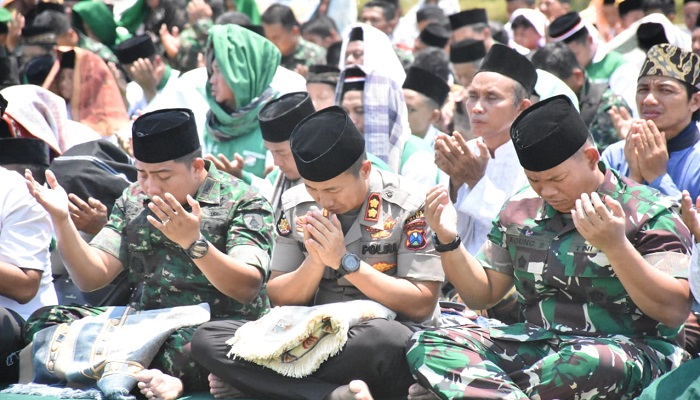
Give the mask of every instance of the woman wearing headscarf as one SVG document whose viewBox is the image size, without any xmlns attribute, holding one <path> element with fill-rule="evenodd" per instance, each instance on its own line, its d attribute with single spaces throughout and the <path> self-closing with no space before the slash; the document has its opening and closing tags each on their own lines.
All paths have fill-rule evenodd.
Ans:
<svg viewBox="0 0 700 400">
<path fill-rule="evenodd" d="M 128 37 L 129 34 L 123 29 L 119 30 L 115 21 L 113 13 L 103 1 L 84 1 L 76 3 L 72 8 L 71 19 L 72 26 L 81 33 L 105 45 L 111 49 L 117 44 Z"/>
<path fill-rule="evenodd" d="M 206 54 L 207 68 L 209 78 L 205 91 L 210 110 L 207 114 L 203 138 L 205 153 L 220 155 L 233 160 L 238 167 L 243 167 L 243 179 L 250 183 L 251 177 L 245 174 L 250 173 L 263 178 L 265 170 L 266 150 L 263 143 L 257 116 L 260 109 L 268 102 L 280 94 L 270 86 L 281 59 L 280 53 L 276 46 L 263 37 L 245 28 L 235 25 L 226 25 L 214 25 L 210 31 Z"/>
</svg>

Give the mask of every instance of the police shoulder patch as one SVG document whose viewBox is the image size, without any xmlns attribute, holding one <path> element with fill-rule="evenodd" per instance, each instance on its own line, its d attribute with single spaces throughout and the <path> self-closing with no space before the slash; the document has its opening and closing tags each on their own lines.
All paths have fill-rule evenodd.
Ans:
<svg viewBox="0 0 700 400">
<path fill-rule="evenodd" d="M 417 226 L 416 227 L 405 230 L 406 239 L 405 244 L 406 249 L 411 250 L 419 250 L 424 249 L 427 245 L 427 241 L 425 236 L 426 232 L 424 228 Z"/>
<path fill-rule="evenodd" d="M 378 222 L 379 218 L 380 211 L 381 205 L 381 197 L 379 193 L 374 192 L 369 195 L 367 202 L 365 214 L 365 220 L 367 221 Z"/>
</svg>

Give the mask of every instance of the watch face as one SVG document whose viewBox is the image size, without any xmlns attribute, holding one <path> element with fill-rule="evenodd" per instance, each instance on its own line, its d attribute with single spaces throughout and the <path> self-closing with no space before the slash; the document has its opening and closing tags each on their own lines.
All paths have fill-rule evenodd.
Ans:
<svg viewBox="0 0 700 400">
<path fill-rule="evenodd" d="M 200 258 L 204 256 L 208 251 L 208 242 L 204 240 L 198 240 L 191 246 L 188 252 L 191 258 Z"/>
<path fill-rule="evenodd" d="M 342 265 L 344 269 L 350 272 L 353 272 L 359 269 L 360 265 L 360 258 L 355 255 L 351 253 L 344 255 L 342 261 Z"/>
</svg>

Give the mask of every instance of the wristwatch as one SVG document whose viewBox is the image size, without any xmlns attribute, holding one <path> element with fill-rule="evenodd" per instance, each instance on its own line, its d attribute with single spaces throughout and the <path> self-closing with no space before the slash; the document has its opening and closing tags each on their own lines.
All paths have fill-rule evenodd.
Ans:
<svg viewBox="0 0 700 400">
<path fill-rule="evenodd" d="M 443 244 L 439 241 L 436 233 L 433 233 L 432 238 L 433 236 L 434 249 L 439 253 L 451 251 L 457 249 L 461 243 L 461 239 L 458 234 L 455 239 L 451 242 L 446 244 Z"/>
<path fill-rule="evenodd" d="M 200 233 L 199 239 L 192 243 L 186 251 L 191 259 L 198 259 L 204 257 L 208 252 L 209 248 L 209 244 L 203 235 Z"/>
<path fill-rule="evenodd" d="M 341 259 L 341 264 L 335 272 L 337 279 L 341 278 L 351 273 L 355 272 L 360 269 L 361 262 L 360 258 L 356 255 L 352 253 L 346 253 Z"/>
</svg>

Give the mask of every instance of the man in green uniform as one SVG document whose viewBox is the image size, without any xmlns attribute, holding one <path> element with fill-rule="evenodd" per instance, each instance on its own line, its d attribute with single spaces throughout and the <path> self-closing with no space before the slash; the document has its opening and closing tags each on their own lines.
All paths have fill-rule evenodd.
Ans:
<svg viewBox="0 0 700 400">
<path fill-rule="evenodd" d="M 317 64 L 325 64 L 326 58 L 326 51 L 323 47 L 302 38 L 299 24 L 292 10 L 287 6 L 280 4 L 273 4 L 265 11 L 261 17 L 265 35 L 280 50 L 282 57 L 280 65 L 288 69 L 299 73 L 305 77 L 308 75 L 308 67 Z"/>
<path fill-rule="evenodd" d="M 459 241 L 446 187 L 430 190 L 426 200 L 426 219 L 437 235 L 436 250 L 441 252 L 442 267 L 468 306 L 479 309 L 495 303 L 515 284 L 522 308 L 523 323 L 485 328 L 469 326 L 417 333 L 407 345 L 408 364 L 422 386 L 443 399 L 518 399 L 633 398 L 654 379 L 679 365 L 688 355 L 676 342 L 691 307 L 687 278 L 691 247 L 689 231 L 672 209 L 673 201 L 647 186 L 639 185 L 605 167 L 585 125 L 569 99 L 558 95 L 528 108 L 514 121 L 510 136 L 531 185 L 513 196 L 503 207 L 486 242 L 474 258 L 462 247 L 448 245 Z"/>
<path fill-rule="evenodd" d="M 575 55 L 567 45 L 559 43 L 550 43 L 539 49 L 531 58 L 532 62 L 536 68 L 542 69 L 555 75 L 569 86 L 577 96 L 579 100 L 580 113 L 601 153 L 610 145 L 621 139 L 618 134 L 609 112 L 613 107 L 617 110 L 625 108 L 631 116 L 633 112 L 622 97 L 613 93 L 608 83 L 593 83 L 585 71 L 578 63 Z"/>
<path fill-rule="evenodd" d="M 586 24 L 582 19 L 577 11 L 572 11 L 561 16 L 552 22 L 548 29 L 551 42 L 564 42 L 575 54 L 579 65 L 584 68 L 589 78 L 595 83 L 604 82 L 608 82 L 616 69 L 626 62 L 622 55 L 614 51 L 608 52 L 595 40 Z"/>
<path fill-rule="evenodd" d="M 290 143 L 295 162 L 304 184 L 287 190 L 283 197 L 285 224 L 279 223 L 268 288 L 271 300 L 277 305 L 317 305 L 363 299 L 374 300 L 398 314 L 396 320 L 374 319 L 353 326 L 348 333 L 348 341 L 340 353 L 322 363 L 319 370 L 303 378 L 291 378 L 236 357 L 227 357 L 228 347 L 225 343 L 241 325 L 241 321 L 222 321 L 202 325 L 193 338 L 193 353 L 197 360 L 223 380 L 248 394 L 261 398 L 312 399 L 370 398 L 368 391 L 380 398 L 393 398 L 406 395 L 408 387 L 414 382 L 408 370 L 403 353 L 406 340 L 421 326 L 435 326 L 439 314 L 436 305 L 443 275 L 432 245 L 431 232 L 425 224 L 422 195 L 412 185 L 393 173 L 375 170 L 365 156 L 365 141 L 346 113 L 340 107 L 334 106 L 311 115 L 297 125 L 291 136 Z"/>
<path fill-rule="evenodd" d="M 29 190 L 51 216 L 56 234 L 59 250 L 72 279 L 82 291 L 91 291 L 105 286 L 123 270 L 128 270 L 130 280 L 135 287 L 130 305 L 139 311 L 209 302 L 212 319 L 256 319 L 267 311 L 269 302 L 263 287 L 268 271 L 272 245 L 272 213 L 269 205 L 263 198 L 240 181 L 222 172 L 201 158 L 201 149 L 192 112 L 188 109 L 166 109 L 142 115 L 133 124 L 132 137 L 138 182 L 129 186 L 116 202 L 108 223 L 89 244 L 82 240 L 70 219 L 67 195 L 50 171 L 46 173 L 50 189 L 37 184 L 30 173 L 26 174 Z M 173 399 L 182 395 L 183 389 L 196 390 L 208 387 L 206 374 L 190 356 L 189 343 L 195 327 L 177 330 L 161 348 L 150 367 L 135 375 L 143 394 L 163 400 Z M 63 315 L 83 316 L 101 313 L 101 309 L 63 307 L 48 309 L 30 319 L 29 335 L 50 323 L 70 322 Z"/>
</svg>

